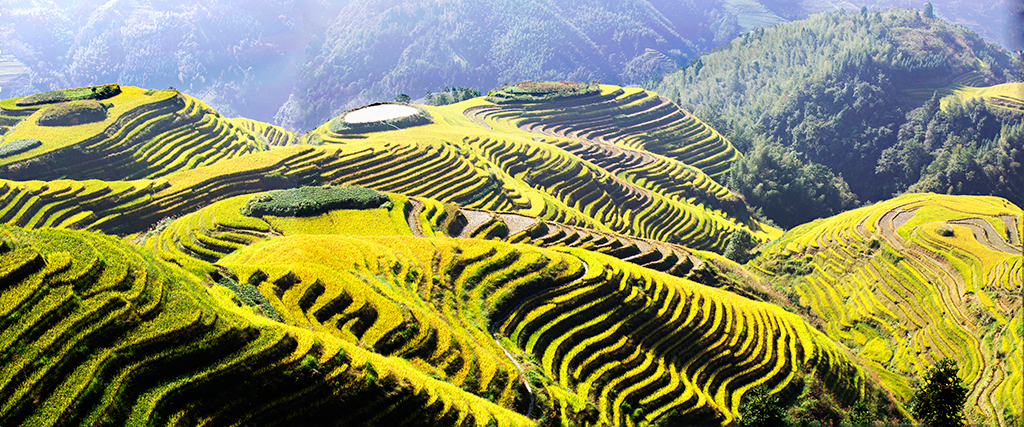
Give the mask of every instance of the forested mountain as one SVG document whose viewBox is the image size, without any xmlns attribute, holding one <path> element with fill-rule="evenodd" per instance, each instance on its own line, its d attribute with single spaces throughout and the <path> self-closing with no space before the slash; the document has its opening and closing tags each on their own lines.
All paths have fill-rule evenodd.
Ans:
<svg viewBox="0 0 1024 427">
<path fill-rule="evenodd" d="M 172 86 L 201 99 L 228 116 L 240 115 L 287 126 L 294 130 L 309 130 L 341 110 L 370 102 L 391 100 L 403 92 L 416 99 L 449 86 L 462 86 L 485 91 L 511 81 L 554 79 L 630 84 L 668 72 L 729 41 L 740 32 L 839 8 L 856 11 L 861 5 L 839 0 L 793 1 L 764 0 L 754 1 L 712 0 L 690 1 L 647 0 L 570 2 L 554 0 L 509 1 L 419 0 L 402 2 L 379 0 L 247 0 L 160 2 L 149 0 L 117 1 L 82 0 L 71 2 L 16 0 L 5 2 L 0 17 L 0 97 L 18 96 L 46 90 L 104 84 L 114 81 L 128 85 L 164 88 Z M 981 32 L 989 40 L 999 39 L 1008 16 L 1002 3 L 934 0 L 936 13 Z M 884 0 L 867 4 L 872 9 L 897 5 L 922 7 L 918 0 Z"/>
<path fill-rule="evenodd" d="M 418 98 L 426 91 L 452 85 L 490 89 L 503 83 L 527 80 L 553 80 L 618 82 L 635 83 L 676 69 L 700 52 L 727 41 L 739 31 L 720 2 L 688 3 L 648 0 L 566 2 L 552 1 L 484 0 L 480 1 L 432 0 L 398 3 L 388 0 L 365 0 L 348 5 L 333 22 L 314 57 L 307 63 L 293 96 L 277 120 L 294 128 L 310 128 L 340 109 L 406 93 Z"/>
<path fill-rule="evenodd" d="M 892 182 L 892 174 L 876 172 L 883 152 L 898 145 L 907 114 L 935 96 L 952 94 L 955 88 L 996 84 L 1019 79 L 1021 63 L 1003 48 L 985 42 L 975 33 L 915 9 L 894 9 L 883 12 L 833 12 L 744 34 L 720 50 L 706 55 L 686 68 L 653 82 L 653 87 L 704 118 L 748 155 L 735 165 L 728 184 L 775 222 L 788 227 L 853 207 L 857 202 L 884 199 L 916 182 Z M 1010 113 L 989 119 L 993 126 L 1019 116 Z M 918 170 L 926 164 L 907 167 Z"/>
<path fill-rule="evenodd" d="M 898 191 L 924 191 L 951 194 L 997 195 L 1018 203 L 1024 203 L 1024 125 L 1022 109 L 1011 110 L 986 104 L 983 100 L 951 98 L 943 105 L 935 98 L 907 114 L 907 121 L 900 126 L 898 144 L 883 151 L 876 170 L 877 174 L 890 179 L 888 188 Z M 1020 98 L 1024 98 L 1024 86 L 1017 85 Z"/>
<path fill-rule="evenodd" d="M 287 96 L 306 57 L 307 45 L 322 35 L 330 21 L 348 0 L 317 1 L 307 0 L 236 0 L 164 2 L 151 0 L 113 1 L 87 0 L 68 2 L 14 0 L 4 2 L 0 23 L 0 51 L 21 63 L 32 84 L 18 94 L 7 88 L 1 92 L 4 98 L 48 90 L 118 82 L 156 88 L 176 87 L 217 106 L 224 114 L 271 118 Z"/>
</svg>

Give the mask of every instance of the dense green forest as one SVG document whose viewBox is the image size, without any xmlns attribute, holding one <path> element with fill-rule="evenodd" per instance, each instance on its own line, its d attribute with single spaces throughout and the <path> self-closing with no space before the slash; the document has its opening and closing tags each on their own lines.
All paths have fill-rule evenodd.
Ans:
<svg viewBox="0 0 1024 427">
<path fill-rule="evenodd" d="M 986 43 L 975 33 L 915 9 L 893 9 L 882 12 L 837 11 L 774 27 L 756 29 L 739 37 L 721 49 L 702 57 L 685 68 L 649 84 L 709 122 L 748 155 L 734 165 L 728 184 L 768 218 L 785 227 L 837 213 L 864 202 L 883 199 L 908 188 L 955 193 L 989 193 L 978 188 L 999 177 L 999 168 L 1011 169 L 1020 141 L 1013 129 L 1002 130 L 1006 124 L 1019 122 L 1019 116 L 992 113 L 984 105 L 966 105 L 936 117 L 938 105 L 935 96 L 949 94 L 960 85 L 986 85 L 1019 80 L 1020 62 L 1003 48 Z M 913 122 L 929 123 L 934 119 L 948 124 L 934 127 L 943 137 L 924 146 L 904 139 L 915 137 Z M 976 137 L 969 136 L 968 125 L 981 115 L 987 120 Z M 981 173 L 960 173 L 969 156 Z M 915 110 L 931 101 L 931 112 Z"/>
<path fill-rule="evenodd" d="M 892 191 L 919 191 L 955 194 L 991 194 L 1006 198 L 1016 203 L 1024 202 L 1024 170 L 1021 165 L 1024 161 L 1024 125 L 1019 114 L 1014 114 L 986 105 L 983 101 L 950 102 L 944 110 L 939 108 L 938 99 L 934 99 L 907 114 L 907 121 L 900 127 L 898 144 L 883 151 L 877 167 L 877 174 L 889 178 Z"/>
</svg>

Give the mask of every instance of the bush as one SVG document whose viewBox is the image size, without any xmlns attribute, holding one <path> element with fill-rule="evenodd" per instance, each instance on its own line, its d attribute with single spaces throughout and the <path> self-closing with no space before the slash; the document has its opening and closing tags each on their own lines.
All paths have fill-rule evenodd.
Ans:
<svg viewBox="0 0 1024 427">
<path fill-rule="evenodd" d="M 0 145 L 0 158 L 11 156 L 34 148 L 42 144 L 41 140 L 35 139 L 18 139 L 9 141 L 2 145 Z"/>
<path fill-rule="evenodd" d="M 50 91 L 36 94 L 17 100 L 14 105 L 22 107 L 49 104 L 77 100 L 99 100 L 109 98 L 121 93 L 120 85 L 114 84 L 109 85 L 97 86 Z"/>
<path fill-rule="evenodd" d="M 261 216 L 265 215 L 280 216 L 314 216 L 336 209 L 363 209 L 383 207 L 388 207 L 390 200 L 385 194 L 369 189 L 351 186 L 342 187 L 303 187 L 292 189 L 271 191 L 253 196 L 241 209 L 242 214 L 248 216 Z"/>
<path fill-rule="evenodd" d="M 101 121 L 107 119 L 107 107 L 98 101 L 92 100 L 86 100 L 82 101 L 75 101 L 65 102 L 53 105 L 45 109 L 37 119 L 37 123 L 42 126 L 70 126 Z"/>
<path fill-rule="evenodd" d="M 940 235 L 946 237 L 952 237 L 954 234 L 954 230 L 949 227 L 945 226 L 941 226 L 937 228 L 936 232 Z"/>
<path fill-rule="evenodd" d="M 753 238 L 747 230 L 739 229 L 731 234 L 726 248 L 722 256 L 741 264 L 748 262 L 753 256 L 750 251 L 758 245 L 758 241 Z"/>
<path fill-rule="evenodd" d="M 439 106 L 453 104 L 481 96 L 480 91 L 476 89 L 457 86 L 459 87 L 445 87 L 443 91 L 438 93 L 428 92 L 425 98 L 425 103 L 428 105 Z"/>
<path fill-rule="evenodd" d="M 770 394 L 769 390 L 762 386 L 758 386 L 751 390 L 747 395 L 743 396 L 744 400 L 739 409 L 740 415 L 740 420 L 739 425 L 745 427 L 783 427 L 788 425 L 785 415 L 785 410 L 778 396 Z"/>
<path fill-rule="evenodd" d="M 917 389 L 911 399 L 911 410 L 915 417 L 929 427 L 958 427 L 966 425 L 966 420 L 963 410 L 969 391 L 957 374 L 958 370 L 956 363 L 952 359 L 945 358 L 940 361 L 926 373 L 923 385 Z"/>
<path fill-rule="evenodd" d="M 505 86 L 488 94 L 487 101 L 497 104 L 541 102 L 561 98 L 568 98 L 595 94 L 600 92 L 600 85 L 596 83 L 552 82 L 522 82 L 515 85 Z"/>
</svg>

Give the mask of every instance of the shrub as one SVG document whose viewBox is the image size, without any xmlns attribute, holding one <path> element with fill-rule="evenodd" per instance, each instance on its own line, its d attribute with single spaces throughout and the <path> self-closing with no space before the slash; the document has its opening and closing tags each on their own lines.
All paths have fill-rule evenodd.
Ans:
<svg viewBox="0 0 1024 427">
<path fill-rule="evenodd" d="M 770 394 L 769 390 L 759 385 L 752 390 L 744 397 L 744 401 L 740 406 L 739 410 L 740 414 L 740 420 L 739 425 L 745 427 L 782 427 L 788 425 L 785 416 L 785 410 L 778 396 Z"/>
<path fill-rule="evenodd" d="M 968 389 L 957 375 L 958 369 L 956 364 L 953 360 L 946 358 L 941 360 L 925 374 L 923 385 L 917 389 L 911 399 L 911 409 L 915 417 L 930 427 L 939 427 L 966 426 L 966 420 L 963 409 L 967 399 Z"/>
<path fill-rule="evenodd" d="M 554 82 L 522 82 L 517 84 L 503 87 L 499 90 L 488 94 L 487 101 L 498 104 L 537 102 L 547 101 L 560 98 L 568 98 L 595 94 L 600 92 L 600 85 L 596 83 Z"/>
<path fill-rule="evenodd" d="M 759 242 L 751 236 L 749 232 L 743 229 L 739 229 L 731 234 L 725 252 L 722 254 L 727 258 L 742 264 L 747 262 L 754 257 L 750 251 L 757 246 Z"/>
<path fill-rule="evenodd" d="M 35 139 L 18 139 L 16 140 L 11 140 L 0 146 L 0 158 L 11 156 L 34 148 L 42 144 L 41 140 Z"/>
<path fill-rule="evenodd" d="M 955 234 L 952 228 L 945 226 L 941 226 L 937 228 L 936 232 L 940 235 L 946 237 L 951 237 Z"/>
<path fill-rule="evenodd" d="M 425 103 L 428 105 L 439 106 L 453 104 L 481 96 L 480 91 L 476 89 L 457 86 L 459 87 L 445 87 L 443 91 L 438 93 L 428 92 L 425 98 Z"/>
<path fill-rule="evenodd" d="M 68 126 L 101 121 L 107 119 L 107 107 L 98 101 L 92 100 L 86 100 L 82 101 L 75 101 L 65 102 L 53 105 L 45 109 L 37 119 L 37 123 L 42 126 Z"/>
<path fill-rule="evenodd" d="M 371 189 L 351 186 L 333 187 L 303 187 L 291 189 L 270 191 L 253 196 L 241 209 L 242 214 L 248 216 L 261 216 L 265 215 L 280 216 L 314 216 L 336 209 L 363 209 L 383 207 L 387 207 L 390 202 L 389 198 L 384 194 Z"/>
<path fill-rule="evenodd" d="M 76 100 L 99 100 L 109 98 L 121 93 L 120 85 L 114 84 L 109 85 L 97 86 L 50 91 L 36 94 L 17 100 L 14 105 L 22 107 L 58 103 Z"/>
</svg>

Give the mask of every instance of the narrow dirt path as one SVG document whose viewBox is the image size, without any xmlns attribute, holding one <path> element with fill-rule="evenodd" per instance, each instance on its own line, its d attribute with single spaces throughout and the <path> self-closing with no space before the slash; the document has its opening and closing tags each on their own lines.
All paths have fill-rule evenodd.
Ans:
<svg viewBox="0 0 1024 427">
<path fill-rule="evenodd" d="M 409 197 L 409 203 L 413 206 L 407 216 L 407 221 L 413 235 L 417 237 L 426 237 L 422 229 L 422 225 L 419 220 L 419 216 L 424 208 L 424 204 L 417 198 Z"/>
<path fill-rule="evenodd" d="M 528 411 L 525 415 L 529 418 L 531 418 L 535 408 L 536 398 L 526 378 L 522 367 L 512 354 L 501 343 L 498 339 L 495 331 L 496 325 L 504 322 L 505 318 L 499 320 L 489 325 L 489 331 L 494 341 L 502 350 L 508 358 L 516 367 L 520 375 L 520 380 L 530 394 L 530 402 Z M 583 264 L 583 273 L 568 286 L 573 286 L 583 281 L 581 280 L 589 274 L 589 265 L 586 261 L 580 260 Z M 545 289 L 521 299 L 524 302 L 536 295 L 547 290 Z M 506 316 L 510 315 L 518 310 L 519 306 L 512 308 Z"/>
<path fill-rule="evenodd" d="M 995 229 L 991 223 L 981 218 L 966 218 L 964 219 L 949 221 L 949 223 L 966 226 L 971 229 L 976 240 L 993 250 L 1007 253 L 1016 254 L 1021 252 L 1021 248 L 1010 245 Z"/>
</svg>

